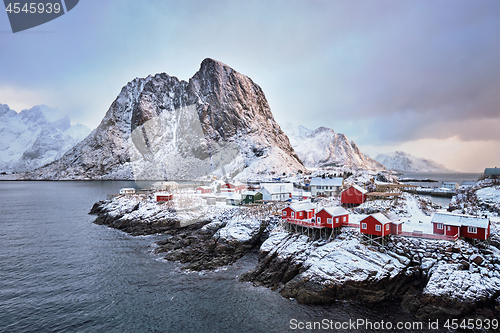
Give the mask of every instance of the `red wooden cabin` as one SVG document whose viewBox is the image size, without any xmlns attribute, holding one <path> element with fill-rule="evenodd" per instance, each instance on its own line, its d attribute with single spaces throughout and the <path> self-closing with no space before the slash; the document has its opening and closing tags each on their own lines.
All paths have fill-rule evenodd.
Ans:
<svg viewBox="0 0 500 333">
<path fill-rule="evenodd" d="M 155 195 L 155 201 L 160 202 L 162 202 L 171 201 L 173 197 L 172 193 L 162 192 L 156 192 Z"/>
<path fill-rule="evenodd" d="M 314 205 L 309 201 L 305 201 L 303 202 L 295 203 L 286 208 L 282 210 L 282 218 L 289 219 L 297 219 L 301 220 L 314 218 L 314 214 L 315 210 Z"/>
<path fill-rule="evenodd" d="M 341 202 L 342 204 L 353 205 L 358 205 L 364 203 L 366 199 L 366 195 L 367 191 L 359 186 L 357 185 L 352 185 L 341 193 Z"/>
<path fill-rule="evenodd" d="M 480 240 L 487 240 L 490 236 L 490 219 L 466 215 L 445 213 L 434 213 L 431 221 L 433 225 L 433 230 L 434 234 L 439 234 L 451 236 L 455 236 Z"/>
<path fill-rule="evenodd" d="M 401 231 L 402 227 L 398 217 L 394 214 L 388 211 L 384 212 L 373 214 L 360 221 L 360 232 L 364 234 L 383 237 L 384 236 L 392 234 L 396 234 Z"/>
<path fill-rule="evenodd" d="M 196 188 L 196 193 L 201 194 L 208 194 L 214 192 L 214 188 L 213 187 L 205 186 L 198 186 L 200 187 Z"/>
<path fill-rule="evenodd" d="M 347 225 L 349 221 L 349 215 L 348 211 L 341 207 L 328 207 L 322 209 L 316 213 L 316 223 L 321 225 L 327 228 L 335 228 L 340 227 L 343 225 Z"/>
<path fill-rule="evenodd" d="M 220 189 L 221 193 L 225 193 L 232 192 L 232 193 L 236 192 L 240 193 L 241 191 L 246 190 L 246 185 L 242 183 L 238 182 L 228 182 L 224 184 L 223 184 Z"/>
</svg>

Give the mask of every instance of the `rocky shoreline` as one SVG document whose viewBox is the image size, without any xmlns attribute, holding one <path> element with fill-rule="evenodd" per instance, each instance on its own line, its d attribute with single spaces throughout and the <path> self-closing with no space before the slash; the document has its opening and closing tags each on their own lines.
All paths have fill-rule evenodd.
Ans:
<svg viewBox="0 0 500 333">
<path fill-rule="evenodd" d="M 273 214 L 280 207 L 268 207 L 263 212 L 259 207 L 241 208 L 218 206 L 204 206 L 195 213 L 191 211 L 180 212 L 171 207 L 162 206 L 149 199 L 130 195 L 96 203 L 90 213 L 98 215 L 94 222 L 124 231 L 133 235 L 164 234 L 166 239 L 159 241 L 155 252 L 163 254 L 165 259 L 182 263 L 183 268 L 196 271 L 213 269 L 233 263 L 249 252 L 259 250 L 260 256 L 257 266 L 240 277 L 240 281 L 247 281 L 276 290 L 283 296 L 308 304 L 326 304 L 341 300 L 368 303 L 391 301 L 400 303 L 404 309 L 422 319 L 479 318 L 500 318 L 500 250 L 492 246 L 480 248 L 461 240 L 454 242 L 397 237 L 393 237 L 384 248 L 360 244 L 356 229 L 344 228 L 339 236 L 331 242 L 313 240 L 304 235 L 288 232 L 281 224 L 280 219 Z"/>
</svg>

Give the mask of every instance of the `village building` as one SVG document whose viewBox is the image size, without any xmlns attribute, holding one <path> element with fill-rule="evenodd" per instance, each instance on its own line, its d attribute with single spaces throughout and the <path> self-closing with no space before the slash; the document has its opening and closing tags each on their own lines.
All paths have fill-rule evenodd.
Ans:
<svg viewBox="0 0 500 333">
<path fill-rule="evenodd" d="M 292 193 L 292 199 L 297 200 L 310 200 L 311 198 L 311 192 L 306 191 L 301 189 L 294 189 L 294 190 Z"/>
<path fill-rule="evenodd" d="M 340 195 L 344 184 L 344 180 L 343 177 L 324 178 L 320 177 L 314 177 L 311 179 L 310 186 L 311 196 L 314 198 L 320 196 L 332 197 L 333 196 Z"/>
<path fill-rule="evenodd" d="M 433 230 L 434 234 L 462 237 L 477 240 L 487 240 L 490 236 L 490 220 L 487 218 L 483 218 L 467 215 L 444 213 L 434 213 L 431 222 L 433 225 Z"/>
<path fill-rule="evenodd" d="M 296 220 L 312 219 L 314 218 L 315 206 L 309 201 L 304 201 L 302 202 L 294 203 L 282 210 L 282 218 L 287 219 L 298 219 Z"/>
<path fill-rule="evenodd" d="M 240 205 L 242 200 L 242 196 L 240 194 L 234 193 L 232 194 L 226 198 L 226 205 L 229 205 L 236 206 Z"/>
<path fill-rule="evenodd" d="M 442 183 L 441 188 L 443 188 L 451 190 L 455 190 L 459 188 L 459 187 L 458 183 L 454 182 L 443 182 L 443 185 Z"/>
<path fill-rule="evenodd" d="M 292 185 L 292 189 L 290 189 L 290 186 L 286 186 L 285 187 L 286 183 L 280 184 L 282 183 L 272 183 L 263 185 L 259 191 L 262 195 L 262 201 L 284 201 L 291 200 L 292 194 L 293 184 L 289 183 L 288 184 Z"/>
<path fill-rule="evenodd" d="M 262 193 L 255 191 L 243 191 L 245 192 L 241 193 L 241 204 L 251 204 L 259 202 L 261 202 L 263 197 L 262 194 Z"/>
<path fill-rule="evenodd" d="M 119 194 L 122 195 L 135 194 L 136 190 L 133 188 L 122 188 L 121 190 L 120 188 Z"/>
<path fill-rule="evenodd" d="M 220 189 L 220 192 L 223 193 L 240 193 L 245 190 L 246 190 L 246 184 L 240 182 L 234 181 L 236 182 L 227 182 L 222 185 Z"/>
<path fill-rule="evenodd" d="M 199 194 L 207 194 L 214 193 L 215 191 L 215 189 L 213 187 L 209 186 L 200 186 L 196 188 L 196 193 Z"/>
<path fill-rule="evenodd" d="M 349 223 L 349 213 L 345 208 L 338 206 L 340 207 L 329 207 L 323 208 L 315 214 L 316 219 L 316 223 L 321 225 L 327 228 L 336 228 L 340 227 Z"/>
<path fill-rule="evenodd" d="M 389 211 L 372 214 L 365 218 L 360 221 L 360 232 L 370 243 L 374 242 L 383 245 L 386 237 L 392 234 L 396 235 L 402 232 L 402 223 L 397 215 Z"/>
<path fill-rule="evenodd" d="M 154 193 L 155 202 L 164 202 L 171 201 L 173 197 L 173 195 L 172 193 L 164 192 L 158 192 Z"/>
<path fill-rule="evenodd" d="M 349 207 L 361 204 L 365 202 L 367 194 L 368 191 L 355 184 L 354 184 L 342 192 L 341 197 L 341 203 Z"/>
</svg>

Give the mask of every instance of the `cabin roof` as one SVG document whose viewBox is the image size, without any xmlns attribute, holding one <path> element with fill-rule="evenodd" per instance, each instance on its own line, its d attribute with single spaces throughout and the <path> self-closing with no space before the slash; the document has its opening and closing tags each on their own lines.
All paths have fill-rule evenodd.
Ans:
<svg viewBox="0 0 500 333">
<path fill-rule="evenodd" d="M 399 220 L 399 217 L 393 213 L 389 211 L 387 211 L 383 212 L 377 213 L 370 215 L 374 218 L 379 222 L 382 224 L 393 223 L 398 224 Z"/>
<path fill-rule="evenodd" d="M 310 186 L 335 186 L 339 187 L 343 186 L 343 177 L 324 178 L 318 177 L 313 177 L 310 183 Z"/>
<path fill-rule="evenodd" d="M 240 194 L 234 193 L 232 194 L 231 195 L 226 197 L 226 200 L 240 200 L 240 201 L 242 200 L 242 196 Z"/>
<path fill-rule="evenodd" d="M 353 185 L 349 186 L 354 188 L 358 191 L 363 194 L 367 194 L 365 193 L 369 192 L 358 185 L 354 184 Z"/>
<path fill-rule="evenodd" d="M 265 185 L 259 190 L 261 191 L 265 189 L 267 191 L 271 194 L 280 193 L 289 193 L 293 192 L 291 190 L 287 188 L 289 186 L 277 185 Z"/>
<path fill-rule="evenodd" d="M 292 210 L 297 211 L 309 211 L 314 209 L 316 207 L 309 201 L 304 201 L 300 202 L 294 203 L 289 206 Z"/>
<path fill-rule="evenodd" d="M 242 191 L 242 196 L 253 195 L 254 197 L 257 193 L 257 191 L 244 191 L 243 193 Z"/>
<path fill-rule="evenodd" d="M 338 206 L 334 207 L 327 207 L 322 209 L 332 216 L 338 216 L 350 214 L 349 213 L 345 208 Z"/>
<path fill-rule="evenodd" d="M 483 218 L 467 215 L 456 214 L 446 213 L 434 213 L 431 222 L 434 223 L 441 223 L 445 225 L 458 226 L 470 226 L 474 227 L 487 228 L 489 224 L 489 218 Z"/>
</svg>

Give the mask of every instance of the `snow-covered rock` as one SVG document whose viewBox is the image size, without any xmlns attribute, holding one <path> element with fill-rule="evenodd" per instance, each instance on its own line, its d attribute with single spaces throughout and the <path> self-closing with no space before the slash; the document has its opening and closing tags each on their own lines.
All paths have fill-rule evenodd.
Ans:
<svg viewBox="0 0 500 333">
<path fill-rule="evenodd" d="M 126 85 L 112 104 L 99 126 L 83 141 L 54 163 L 29 175 L 32 179 L 199 179 L 213 175 L 246 179 L 257 174 L 290 173 L 305 169 L 290 144 L 288 139 L 274 119 L 262 89 L 249 78 L 237 72 L 228 66 L 212 59 L 204 59 L 199 71 L 187 82 L 164 73 L 133 80 Z"/>
<path fill-rule="evenodd" d="M 305 166 L 314 168 L 327 167 L 355 167 L 367 169 L 384 169 L 383 165 L 363 154 L 353 141 L 349 142 L 343 133 L 335 133 L 333 129 L 321 127 L 313 131 L 301 126 L 296 127 L 290 123 L 286 123 L 283 127 L 284 132 L 288 135 L 290 142 Z"/>
<path fill-rule="evenodd" d="M 30 109 L 22 110 L 19 114 L 5 105 L 0 103 L 0 172 L 23 172 L 30 171 L 52 162 L 60 157 L 90 133 L 90 129 L 80 124 L 71 125 L 69 117 L 59 110 L 42 105 L 35 106 Z"/>
<path fill-rule="evenodd" d="M 215 233 L 214 237 L 219 240 L 223 240 L 227 242 L 238 242 L 242 243 L 251 241 L 261 230 L 261 221 L 253 219 L 246 219 L 239 217 L 235 217 L 226 223 L 226 225 L 220 229 Z"/>
<path fill-rule="evenodd" d="M 403 172 L 448 172 L 452 171 L 445 166 L 429 159 L 421 158 L 413 156 L 405 152 L 399 151 L 395 151 L 397 152 L 382 154 L 380 154 L 374 159 L 384 165 L 386 169 L 398 171 Z"/>
</svg>

